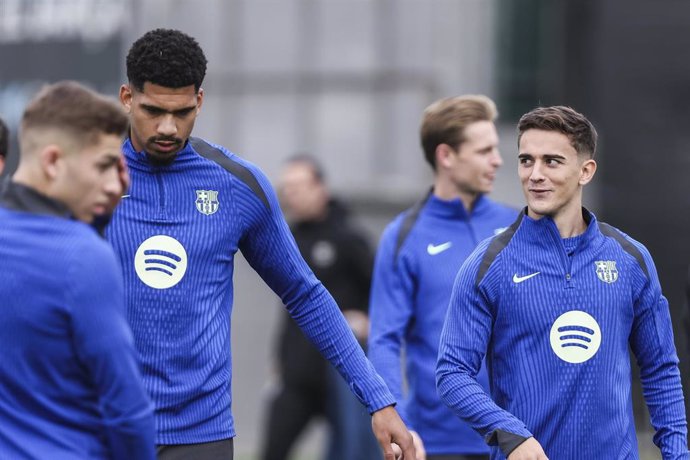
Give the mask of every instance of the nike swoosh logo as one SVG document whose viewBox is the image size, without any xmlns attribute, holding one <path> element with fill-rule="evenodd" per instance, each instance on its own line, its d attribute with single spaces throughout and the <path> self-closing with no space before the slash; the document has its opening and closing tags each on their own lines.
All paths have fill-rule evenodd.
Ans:
<svg viewBox="0 0 690 460">
<path fill-rule="evenodd" d="M 128 198 L 132 195 L 126 194 L 128 195 L 122 195 L 121 197 L 122 199 L 127 198 Z"/>
<path fill-rule="evenodd" d="M 540 272 L 536 272 L 525 276 L 520 277 L 516 272 L 513 277 L 513 282 L 517 284 L 518 283 L 520 283 L 537 275 L 541 273 Z"/>
<path fill-rule="evenodd" d="M 438 245 L 428 244 L 427 249 L 428 254 L 432 255 L 436 255 L 448 249 L 452 246 L 452 242 L 449 241 Z"/>
</svg>

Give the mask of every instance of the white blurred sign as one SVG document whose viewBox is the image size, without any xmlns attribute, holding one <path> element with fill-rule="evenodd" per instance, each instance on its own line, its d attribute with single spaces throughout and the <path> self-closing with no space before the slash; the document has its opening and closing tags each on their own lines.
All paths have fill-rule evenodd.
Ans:
<svg viewBox="0 0 690 460">
<path fill-rule="evenodd" d="M 81 39 L 88 42 L 107 40 L 120 32 L 129 17 L 131 0 L 1 0 L 0 5 L 0 43 L 9 43 L 25 41 L 48 41 Z"/>
</svg>

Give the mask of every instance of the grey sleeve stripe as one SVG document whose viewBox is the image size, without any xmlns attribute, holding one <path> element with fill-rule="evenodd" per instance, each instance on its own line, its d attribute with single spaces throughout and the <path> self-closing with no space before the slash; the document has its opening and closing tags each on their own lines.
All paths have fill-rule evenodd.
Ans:
<svg viewBox="0 0 690 460">
<path fill-rule="evenodd" d="M 507 229 L 492 240 L 483 257 L 478 271 L 475 283 L 478 286 L 498 254 L 507 246 L 519 226 L 526 211 L 523 210 L 518 216 L 515 222 Z"/>
<path fill-rule="evenodd" d="M 617 241 L 625 251 L 634 257 L 642 269 L 646 277 L 649 278 L 649 274 L 648 269 L 641 251 L 632 243 L 627 239 L 616 229 L 610 225 L 603 222 L 598 222 L 599 229 L 604 236 L 610 237 Z"/>
<path fill-rule="evenodd" d="M 196 152 L 201 156 L 216 163 L 232 174 L 249 187 L 252 191 L 270 211 L 270 205 L 265 193 L 259 184 L 256 178 L 250 170 L 244 166 L 228 158 L 223 152 L 207 143 L 203 139 L 195 137 L 190 137 L 189 141 Z"/>
<path fill-rule="evenodd" d="M 432 193 L 432 189 L 430 189 L 423 199 L 417 202 L 414 206 L 410 208 L 402 223 L 396 242 L 394 254 L 394 267 L 397 263 L 398 255 L 403 244 L 417 220 L 422 209 Z"/>
</svg>

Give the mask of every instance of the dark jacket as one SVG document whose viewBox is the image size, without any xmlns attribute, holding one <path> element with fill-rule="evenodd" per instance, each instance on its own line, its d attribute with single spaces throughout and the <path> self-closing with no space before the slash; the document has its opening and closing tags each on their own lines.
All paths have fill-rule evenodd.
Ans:
<svg viewBox="0 0 690 460">
<path fill-rule="evenodd" d="M 336 200 L 329 202 L 329 211 L 325 220 L 299 222 L 292 225 L 291 229 L 302 255 L 317 277 L 331 293 L 342 310 L 354 309 L 367 312 L 373 261 L 373 253 L 363 233 L 351 225 L 346 207 Z M 325 392 L 326 381 L 325 372 L 327 364 L 318 351 L 305 337 L 294 321 L 285 313 L 278 342 L 278 353 L 280 371 L 284 384 L 290 386 L 308 386 L 312 391 Z"/>
</svg>

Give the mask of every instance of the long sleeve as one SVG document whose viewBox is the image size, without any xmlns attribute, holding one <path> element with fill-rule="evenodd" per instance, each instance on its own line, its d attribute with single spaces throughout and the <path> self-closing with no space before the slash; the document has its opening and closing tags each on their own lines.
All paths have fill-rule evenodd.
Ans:
<svg viewBox="0 0 690 460">
<path fill-rule="evenodd" d="M 664 460 L 686 459 L 690 457 L 687 446 L 687 426 L 685 418 L 685 410 L 677 355 L 674 344 L 672 327 L 667 300 L 662 294 L 655 267 L 649 253 L 642 245 L 637 245 L 643 255 L 648 272 L 647 276 L 640 275 L 642 288 L 634 305 L 634 317 L 630 343 L 640 367 L 643 392 L 650 414 L 653 427 L 656 431 L 654 442 L 660 449 Z"/>
<path fill-rule="evenodd" d="M 391 224 L 382 235 L 375 261 L 370 298 L 370 332 L 368 348 L 368 355 L 374 366 L 383 378 L 397 401 L 403 400 L 403 385 L 401 356 L 405 332 L 413 319 L 413 281 L 408 265 L 401 259 L 395 260 L 395 247 L 399 228 Z M 413 429 L 403 407 L 398 409 L 405 423 Z"/>
<path fill-rule="evenodd" d="M 496 405 L 476 379 L 491 338 L 494 333 L 493 328 L 495 313 L 489 301 L 490 294 L 484 286 L 493 283 L 496 270 L 489 270 L 481 282 L 477 282 L 477 276 L 480 264 L 488 242 L 484 241 L 474 252 L 461 267 L 455 282 L 440 342 L 437 370 L 437 384 L 440 397 L 453 411 L 459 417 L 465 421 L 483 436 L 489 445 L 499 445 L 504 452 L 511 450 L 524 439 L 532 436 L 522 421 Z"/>
<path fill-rule="evenodd" d="M 113 459 L 155 459 L 153 408 L 144 389 L 131 333 L 125 319 L 122 281 L 112 250 L 103 242 L 101 246 L 90 246 L 84 257 L 75 257 L 69 278 L 72 282 L 69 287 L 68 292 L 72 300 L 73 343 L 78 357 L 88 371 L 99 395 L 103 426 Z"/>
<path fill-rule="evenodd" d="M 366 358 L 332 296 L 316 278 L 301 256 L 293 238 L 281 213 L 275 193 L 264 175 L 255 169 L 254 173 L 266 196 L 266 202 L 262 203 L 252 195 L 238 204 L 246 225 L 245 236 L 240 243 L 240 249 L 250 264 L 285 304 L 290 314 L 307 336 L 344 377 L 359 400 L 372 412 L 395 403 L 393 397 L 383 381 Z"/>
</svg>

